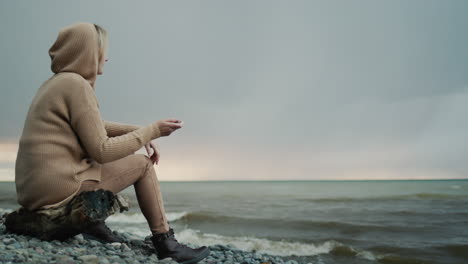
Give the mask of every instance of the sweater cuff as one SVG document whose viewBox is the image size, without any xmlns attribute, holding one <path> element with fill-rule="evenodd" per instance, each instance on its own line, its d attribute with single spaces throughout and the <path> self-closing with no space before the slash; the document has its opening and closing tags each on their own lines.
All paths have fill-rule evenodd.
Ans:
<svg viewBox="0 0 468 264">
<path fill-rule="evenodd" d="M 153 132 L 152 139 L 155 139 L 161 137 L 161 132 L 157 123 L 157 122 L 153 123 L 152 124 Z"/>
</svg>

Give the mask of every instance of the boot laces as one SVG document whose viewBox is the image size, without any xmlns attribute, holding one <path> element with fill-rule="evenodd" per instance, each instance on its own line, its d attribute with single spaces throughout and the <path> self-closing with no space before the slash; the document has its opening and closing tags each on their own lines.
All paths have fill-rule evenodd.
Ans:
<svg viewBox="0 0 468 264">
<path fill-rule="evenodd" d="M 192 248 L 182 243 L 181 243 L 176 239 L 173 229 L 170 229 L 169 233 L 167 234 L 170 234 L 170 239 L 175 240 L 173 241 L 177 242 L 178 246 L 184 248 L 192 249 Z"/>
<path fill-rule="evenodd" d="M 179 242 L 177 239 L 173 238 L 178 244 L 180 246 L 178 247 L 193 249 L 188 246 L 184 244 Z"/>
</svg>

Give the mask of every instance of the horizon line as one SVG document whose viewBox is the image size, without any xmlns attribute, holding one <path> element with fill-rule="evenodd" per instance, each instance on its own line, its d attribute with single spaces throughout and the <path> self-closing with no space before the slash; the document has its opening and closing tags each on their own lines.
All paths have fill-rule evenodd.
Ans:
<svg viewBox="0 0 468 264">
<path fill-rule="evenodd" d="M 444 178 L 440 179 L 335 179 L 321 180 L 317 179 L 313 180 L 183 180 L 173 181 L 163 180 L 159 180 L 159 182 L 374 182 L 397 181 L 468 181 L 468 178 Z M 0 180 L 0 182 L 16 182 L 14 181 Z"/>
</svg>

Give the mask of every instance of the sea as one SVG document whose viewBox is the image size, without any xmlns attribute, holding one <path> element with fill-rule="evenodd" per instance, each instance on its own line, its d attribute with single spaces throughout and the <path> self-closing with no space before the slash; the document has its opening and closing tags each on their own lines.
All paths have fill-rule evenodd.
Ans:
<svg viewBox="0 0 468 264">
<path fill-rule="evenodd" d="M 188 182 L 160 182 L 167 219 L 180 243 L 188 242 L 197 245 L 211 245 L 220 244 L 251 252 L 265 253 L 295 260 L 301 263 L 328 263 L 332 264 L 375 263 L 409 264 L 416 263 L 468 263 L 468 180 L 406 180 L 402 181 L 210 181 Z M 143 238 L 151 233 L 138 205 L 132 185 L 120 193 L 129 200 L 130 210 L 123 213 L 116 213 L 105 220 L 111 229 L 128 232 L 137 237 Z M 14 182 L 0 182 L 0 213 L 18 209 Z"/>
</svg>

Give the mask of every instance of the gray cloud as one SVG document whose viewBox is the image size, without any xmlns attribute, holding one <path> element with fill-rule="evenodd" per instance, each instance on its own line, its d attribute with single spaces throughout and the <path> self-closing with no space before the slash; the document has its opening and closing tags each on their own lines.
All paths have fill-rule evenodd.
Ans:
<svg viewBox="0 0 468 264">
<path fill-rule="evenodd" d="M 465 121 L 468 97 L 468 37 L 466 33 L 468 5 L 467 1 L 194 1 L 180 2 L 140 1 L 136 3 L 122 1 L 38 2 L 1 2 L 0 7 L 0 27 L 2 31 L 0 74 L 2 81 L 0 105 L 1 138 L 14 140 L 19 137 L 29 103 L 39 85 L 51 75 L 47 51 L 60 28 L 77 21 L 95 22 L 108 30 L 110 35 L 109 62 L 95 84 L 103 115 L 106 119 L 143 125 L 163 118 L 176 117 L 185 121 L 185 127 L 172 136 L 159 140 L 166 151 L 167 159 L 177 160 L 183 154 L 205 153 L 203 158 L 214 158 L 206 167 L 230 168 L 232 178 L 246 171 L 229 162 L 234 158 L 248 169 L 275 178 L 299 178 L 356 177 L 381 173 L 382 177 L 466 177 L 468 171 L 466 138 L 468 127 Z M 191 160 L 186 156 L 186 168 L 192 168 L 201 158 L 196 156 Z M 275 164 L 286 166 L 279 172 L 270 167 Z M 217 171 L 204 178 L 217 177 Z"/>
</svg>

